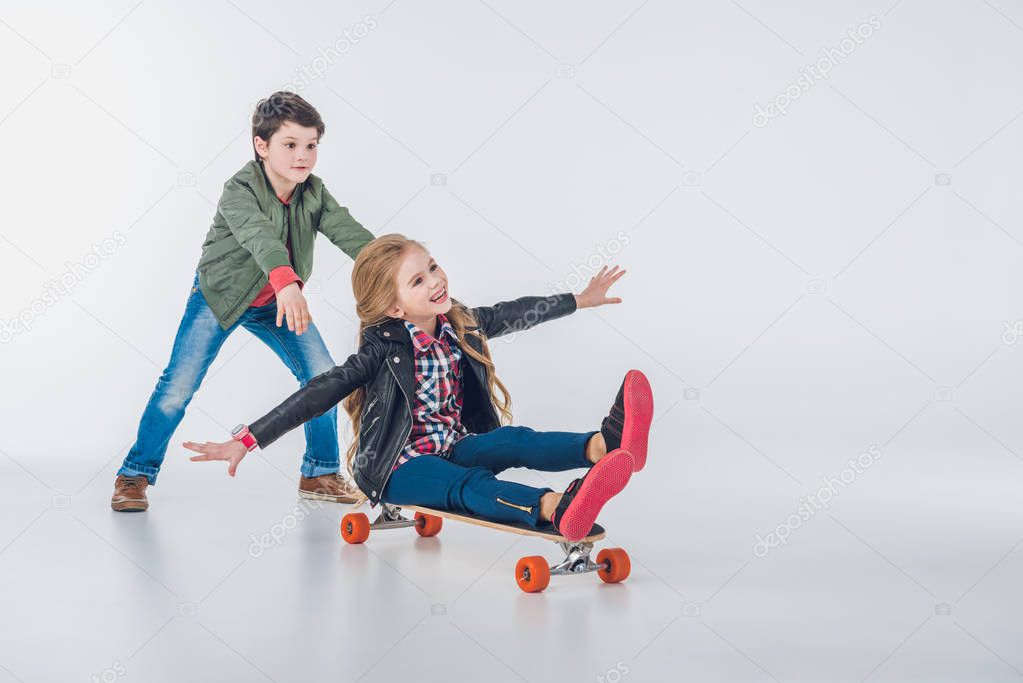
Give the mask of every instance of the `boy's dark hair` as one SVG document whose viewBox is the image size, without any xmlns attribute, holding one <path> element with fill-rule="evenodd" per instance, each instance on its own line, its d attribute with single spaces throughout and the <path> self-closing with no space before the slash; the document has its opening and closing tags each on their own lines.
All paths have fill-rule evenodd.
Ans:
<svg viewBox="0 0 1023 683">
<path fill-rule="evenodd" d="M 273 134 L 277 132 L 284 123 L 289 121 L 304 127 L 315 127 L 319 138 L 323 136 L 325 129 L 324 122 L 316 109 L 298 94 L 286 91 L 277 91 L 257 103 L 252 119 L 252 137 L 259 137 L 268 142 Z M 261 161 L 253 140 L 255 160 Z"/>
</svg>

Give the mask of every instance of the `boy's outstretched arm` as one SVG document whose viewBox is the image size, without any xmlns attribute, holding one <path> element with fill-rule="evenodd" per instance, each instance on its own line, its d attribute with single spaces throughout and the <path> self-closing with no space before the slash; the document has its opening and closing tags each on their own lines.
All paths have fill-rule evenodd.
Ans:
<svg viewBox="0 0 1023 683">
<path fill-rule="evenodd" d="M 249 425 L 249 432 L 255 439 L 258 446 L 263 449 L 292 429 L 328 411 L 356 389 L 369 383 L 384 361 L 384 347 L 368 343 L 343 363 L 315 377 L 265 415 Z M 189 458 L 193 461 L 225 460 L 229 462 L 228 473 L 234 477 L 238 465 L 248 451 L 245 445 L 234 439 L 220 443 L 210 442 L 200 443 L 188 441 L 183 443 L 183 447 L 201 454 Z"/>
<path fill-rule="evenodd" d="M 324 234 L 332 243 L 354 260 L 361 248 L 374 239 L 373 235 L 352 217 L 348 209 L 340 205 L 330 194 L 324 185 L 321 189 L 321 211 L 318 224 L 318 230 Z"/>
<path fill-rule="evenodd" d="M 627 272 L 617 266 L 609 270 L 606 265 L 590 281 L 586 288 L 579 294 L 554 294 L 547 297 L 533 297 L 529 296 L 484 307 L 472 308 L 481 330 L 488 339 L 506 334 L 530 329 L 538 324 L 566 316 L 580 309 L 623 302 L 621 298 L 607 296 L 607 292 L 611 285 Z"/>
</svg>

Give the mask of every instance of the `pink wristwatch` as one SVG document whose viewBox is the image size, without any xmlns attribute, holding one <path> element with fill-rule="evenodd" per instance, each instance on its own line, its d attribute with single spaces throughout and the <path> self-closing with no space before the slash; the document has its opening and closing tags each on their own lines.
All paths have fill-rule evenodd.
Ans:
<svg viewBox="0 0 1023 683">
<path fill-rule="evenodd" d="M 254 450 L 259 446 L 255 438 L 251 433 L 248 426 L 243 424 L 239 424 L 231 431 L 232 438 L 240 442 L 246 446 L 248 453 Z"/>
</svg>

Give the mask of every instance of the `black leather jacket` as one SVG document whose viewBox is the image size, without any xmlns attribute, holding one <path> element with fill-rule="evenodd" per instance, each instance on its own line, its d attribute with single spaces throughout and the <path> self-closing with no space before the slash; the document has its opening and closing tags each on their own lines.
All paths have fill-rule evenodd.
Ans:
<svg viewBox="0 0 1023 683">
<path fill-rule="evenodd" d="M 263 449 L 288 431 L 329 410 L 361 385 L 368 390 L 360 426 L 358 450 L 353 462 L 353 472 L 356 483 L 374 506 L 378 503 L 391 472 L 412 428 L 412 402 L 414 398 L 414 349 L 411 338 L 401 319 L 391 319 L 365 329 L 359 350 L 340 365 L 319 375 L 249 427 Z M 465 342 L 482 351 L 474 330 L 489 338 L 528 329 L 538 324 L 565 316 L 577 310 L 575 296 L 569 293 L 540 297 L 524 297 L 492 306 L 471 308 L 479 327 L 466 329 Z M 463 402 L 461 420 L 469 433 L 486 433 L 500 426 L 497 410 L 487 391 L 487 368 L 465 353 L 462 364 Z"/>
</svg>

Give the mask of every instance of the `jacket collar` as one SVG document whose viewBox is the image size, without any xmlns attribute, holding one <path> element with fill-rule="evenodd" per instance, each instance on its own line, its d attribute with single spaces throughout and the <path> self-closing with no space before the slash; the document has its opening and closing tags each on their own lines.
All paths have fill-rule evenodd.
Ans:
<svg viewBox="0 0 1023 683">
<path fill-rule="evenodd" d="M 367 339 L 375 339 L 385 343 L 389 342 L 397 344 L 412 346 L 412 341 L 402 319 L 390 318 L 383 322 L 369 327 L 365 330 L 364 335 Z"/>
<path fill-rule="evenodd" d="M 283 203 L 277 196 L 267 175 L 263 164 L 252 159 L 247 165 L 250 171 L 253 175 L 262 179 L 262 188 L 267 199 L 272 199 L 279 203 Z M 298 204 L 302 194 L 304 187 L 308 182 L 308 178 L 305 182 L 297 184 L 290 197 L 287 204 L 292 205 Z"/>
</svg>

